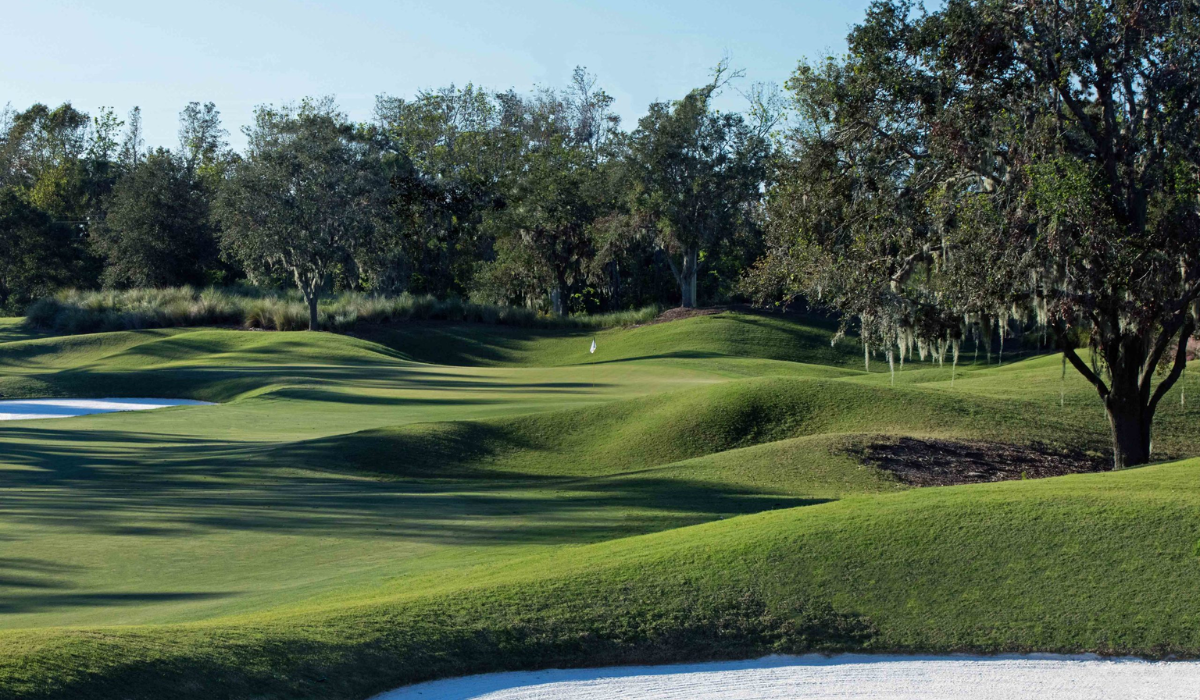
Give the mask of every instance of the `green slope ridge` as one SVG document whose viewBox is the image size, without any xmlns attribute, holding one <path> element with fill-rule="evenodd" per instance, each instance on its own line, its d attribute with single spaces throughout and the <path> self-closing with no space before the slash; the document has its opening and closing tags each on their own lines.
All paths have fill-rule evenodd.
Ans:
<svg viewBox="0 0 1200 700">
<path fill-rule="evenodd" d="M 1062 440 L 1074 446 L 1103 448 L 1103 433 L 1074 430 L 1077 412 L 1031 418 L 1025 401 L 982 400 L 967 394 L 896 388 L 864 387 L 833 380 L 777 377 L 737 380 L 582 408 L 510 418 L 418 424 L 375 429 L 290 444 L 263 456 L 271 464 L 407 478 L 483 478 L 537 476 L 596 476 L 639 470 L 704 455 L 803 436 L 855 434 L 952 435 L 1026 442 Z"/>
<path fill-rule="evenodd" d="M 729 357 L 765 359 L 860 368 L 862 352 L 848 343 L 830 345 L 837 325 L 821 319 L 726 312 L 678 321 L 599 331 L 565 331 L 472 325 L 458 325 L 429 322 L 361 330 L 362 336 L 393 348 L 410 359 L 447 364 L 482 365 L 527 365 L 548 366 L 650 359 L 705 359 Z M 589 353 L 592 338 L 597 342 L 597 354 Z"/>
</svg>

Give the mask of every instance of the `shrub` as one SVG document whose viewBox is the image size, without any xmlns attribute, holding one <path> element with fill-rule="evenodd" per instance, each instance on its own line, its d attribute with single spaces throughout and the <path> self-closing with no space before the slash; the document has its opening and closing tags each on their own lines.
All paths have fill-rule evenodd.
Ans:
<svg viewBox="0 0 1200 700">
<path fill-rule="evenodd" d="M 269 330 L 301 330 L 307 327 L 307 309 L 298 292 L 242 287 L 197 289 L 187 286 L 174 288 L 86 291 L 66 290 L 34 302 L 27 310 L 27 322 L 36 327 L 66 334 L 186 326 L 231 326 Z M 440 300 L 427 295 L 378 296 L 351 291 L 325 297 L 319 308 L 320 325 L 327 330 L 346 332 L 360 323 L 386 323 L 410 320 L 441 320 L 530 327 L 594 329 L 633 325 L 653 320 L 661 310 L 657 306 L 595 315 L 547 316 L 530 309 L 477 303 L 455 298 Z"/>
</svg>

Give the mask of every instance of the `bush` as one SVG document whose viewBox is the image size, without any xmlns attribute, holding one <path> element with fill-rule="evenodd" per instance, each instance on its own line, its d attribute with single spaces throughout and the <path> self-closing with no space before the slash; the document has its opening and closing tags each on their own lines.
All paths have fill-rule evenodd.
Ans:
<svg viewBox="0 0 1200 700">
<path fill-rule="evenodd" d="M 208 288 L 201 290 L 188 286 L 173 288 L 88 291 L 65 290 L 52 297 L 39 299 L 27 309 L 27 322 L 33 326 L 66 334 L 186 326 L 230 326 L 269 330 L 302 330 L 307 328 L 307 309 L 298 292 L 265 290 L 252 287 Z M 318 308 L 322 329 L 346 332 L 360 323 L 385 323 L 416 320 L 440 320 L 531 327 L 594 329 L 633 325 L 653 320 L 661 310 L 656 305 L 636 310 L 591 315 L 547 316 L 530 309 L 477 303 L 456 299 L 440 300 L 427 295 L 378 296 L 351 291 L 326 297 Z"/>
</svg>

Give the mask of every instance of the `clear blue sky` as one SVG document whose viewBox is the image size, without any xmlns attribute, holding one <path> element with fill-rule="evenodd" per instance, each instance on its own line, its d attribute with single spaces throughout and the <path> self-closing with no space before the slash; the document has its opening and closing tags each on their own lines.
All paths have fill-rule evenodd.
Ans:
<svg viewBox="0 0 1200 700">
<path fill-rule="evenodd" d="M 136 104 L 142 108 L 147 144 L 175 146 L 178 111 L 189 101 L 215 101 L 237 147 L 244 142 L 237 132 L 258 104 L 289 102 L 307 95 L 333 94 L 354 119 L 369 119 L 376 94 L 410 96 L 420 89 L 469 82 L 500 89 L 566 84 L 575 65 L 585 65 L 616 100 L 617 109 L 630 129 L 652 100 L 677 98 L 705 80 L 709 69 L 725 54 L 748 74 L 745 82 L 783 82 L 801 58 L 841 52 L 848 28 L 863 17 L 868 1 L 768 0 L 614 0 L 607 2 L 444 0 L 440 2 L 368 0 L 224 0 L 181 2 L 166 0 L 24 0 L 7 4 L 0 30 L 0 101 L 20 110 L 38 101 L 56 105 L 66 100 L 89 113 L 104 104 L 123 114 Z M 722 108 L 739 109 L 741 100 L 731 93 Z"/>
</svg>

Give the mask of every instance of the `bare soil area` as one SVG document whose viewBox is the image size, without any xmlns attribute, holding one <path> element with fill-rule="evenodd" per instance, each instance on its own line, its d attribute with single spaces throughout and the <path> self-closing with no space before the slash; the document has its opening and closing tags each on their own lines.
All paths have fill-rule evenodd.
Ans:
<svg viewBox="0 0 1200 700">
<path fill-rule="evenodd" d="M 903 437 L 889 438 L 878 439 L 848 449 L 867 463 L 890 472 L 903 482 L 915 486 L 937 486 L 1052 477 L 1068 474 L 1107 471 L 1112 469 L 1111 457 L 1079 450 L 1063 450 L 1037 443 L 1026 445 L 978 441 L 954 441 Z"/>
<path fill-rule="evenodd" d="M 731 310 L 731 307 L 725 306 L 719 306 L 715 307 L 695 308 L 676 307 L 665 310 L 653 320 L 643 325 L 652 325 L 685 319 L 700 316 L 714 315 L 720 313 Z"/>
</svg>

